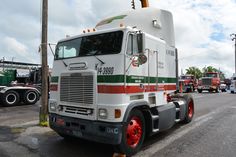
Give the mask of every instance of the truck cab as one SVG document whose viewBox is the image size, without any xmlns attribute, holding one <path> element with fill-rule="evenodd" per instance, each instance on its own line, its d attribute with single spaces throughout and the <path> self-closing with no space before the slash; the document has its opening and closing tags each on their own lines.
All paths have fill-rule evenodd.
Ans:
<svg viewBox="0 0 236 157">
<path fill-rule="evenodd" d="M 191 96 L 182 96 L 176 95 L 172 97 L 168 94 L 176 92 L 177 76 L 177 51 L 175 47 L 174 36 L 173 21 L 171 13 L 167 11 L 153 8 L 144 8 L 123 13 L 119 15 L 107 18 L 99 22 L 94 29 L 90 29 L 85 31 L 80 35 L 63 39 L 58 42 L 56 48 L 51 80 L 50 87 L 49 118 L 50 127 L 63 137 L 76 137 L 103 143 L 112 144 L 120 152 L 127 154 L 129 156 L 135 154 L 141 147 L 145 137 L 170 128 L 177 122 L 184 121 L 186 124 L 192 120 L 194 112 L 194 103 Z"/>
<path fill-rule="evenodd" d="M 188 92 L 186 93 L 190 92 L 194 92 L 196 87 L 197 87 L 197 81 L 194 75 L 187 74 L 185 75 L 181 75 L 179 81 L 180 87 L 180 89 L 181 87 L 183 92 Z"/>
<path fill-rule="evenodd" d="M 214 92 L 219 92 L 220 80 L 220 78 L 219 73 L 215 72 L 208 72 L 203 75 L 205 76 L 201 78 L 198 85 L 198 89 L 197 89 L 199 93 L 202 93 L 203 90 L 205 90 L 209 92 L 211 92 L 216 91 Z"/>
</svg>

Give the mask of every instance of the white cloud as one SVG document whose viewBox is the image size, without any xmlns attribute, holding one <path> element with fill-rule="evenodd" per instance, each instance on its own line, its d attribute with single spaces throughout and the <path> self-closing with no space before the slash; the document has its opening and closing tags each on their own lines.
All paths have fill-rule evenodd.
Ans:
<svg viewBox="0 0 236 157">
<path fill-rule="evenodd" d="M 200 1 L 194 0 L 180 0 L 176 1 L 170 0 L 150 0 L 152 6 L 157 6 L 161 8 L 169 10 L 172 12 L 174 19 L 176 39 L 176 46 L 179 50 L 180 62 L 180 67 L 184 70 L 190 66 L 196 66 L 202 68 L 209 65 L 214 66 L 222 70 L 226 73 L 227 77 L 230 77 L 234 71 L 234 50 L 232 46 L 233 44 L 229 37 L 229 34 L 236 33 L 235 31 L 236 20 L 234 16 L 236 13 L 236 3 L 231 0 Z M 220 41 L 217 39 L 220 38 Z"/>
<path fill-rule="evenodd" d="M 176 42 L 176 46 L 179 50 L 180 62 L 180 68 L 185 69 L 191 66 L 196 66 L 201 68 L 205 66 L 211 65 L 221 69 L 230 77 L 234 70 L 234 50 L 233 43 L 230 39 L 229 35 L 236 32 L 235 28 L 236 24 L 236 2 L 232 0 L 216 0 L 212 1 L 186 0 L 150 0 L 150 6 L 168 10 L 172 12 L 174 19 Z M 37 52 L 40 41 L 41 23 L 40 19 L 41 15 L 40 6 L 41 0 L 23 0 L 19 1 L 11 0 L 2 0 L 0 7 L 0 15 L 1 19 L 0 24 L 0 41 L 3 43 L 0 48 L 1 55 L 10 57 L 14 55 L 20 61 L 26 60 L 36 62 L 40 61 L 40 56 Z M 73 35 L 80 34 L 84 28 L 92 28 L 102 19 L 131 9 L 131 0 L 75 0 L 49 0 L 49 18 L 48 41 L 54 43 L 67 35 Z M 140 6 L 140 0 L 134 0 L 138 9 Z M 52 64 L 52 55 L 49 51 L 49 63 Z"/>
<path fill-rule="evenodd" d="M 16 60 L 23 62 L 27 62 L 38 63 L 38 59 L 33 56 L 35 56 L 37 55 L 32 52 L 29 52 L 29 50 L 27 46 L 22 43 L 21 43 L 14 38 L 10 37 L 5 37 L 2 41 L 2 47 L 4 47 L 5 48 L 3 52 L 2 57 L 4 57 L 9 60 L 11 60 L 13 57 L 15 61 Z"/>
<path fill-rule="evenodd" d="M 3 46 L 5 46 L 7 51 L 7 52 L 12 53 L 17 53 L 18 55 L 25 56 L 27 55 L 27 47 L 23 44 L 19 42 L 14 38 L 9 37 L 5 37 L 3 40 Z"/>
</svg>

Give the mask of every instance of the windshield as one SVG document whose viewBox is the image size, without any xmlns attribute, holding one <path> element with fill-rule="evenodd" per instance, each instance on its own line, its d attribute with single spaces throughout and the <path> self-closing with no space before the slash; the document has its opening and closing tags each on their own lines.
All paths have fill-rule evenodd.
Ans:
<svg viewBox="0 0 236 157">
<path fill-rule="evenodd" d="M 217 77 L 217 74 L 215 73 L 206 73 L 205 76 L 208 77 Z"/>
<path fill-rule="evenodd" d="M 57 44 L 55 55 L 55 59 L 62 59 L 76 57 L 85 56 L 100 55 L 115 54 L 120 53 L 122 45 L 123 33 L 122 31 L 115 31 L 117 32 L 113 32 L 95 35 L 81 37 L 67 41 L 64 41 Z"/>
<path fill-rule="evenodd" d="M 194 79 L 194 77 L 192 76 L 181 76 L 181 79 Z"/>
</svg>

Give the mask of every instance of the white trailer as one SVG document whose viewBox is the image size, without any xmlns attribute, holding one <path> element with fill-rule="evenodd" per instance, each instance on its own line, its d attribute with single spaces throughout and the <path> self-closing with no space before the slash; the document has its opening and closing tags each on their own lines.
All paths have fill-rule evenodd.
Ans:
<svg viewBox="0 0 236 157">
<path fill-rule="evenodd" d="M 95 29 L 86 30 L 83 34 L 76 36 L 60 40 L 56 47 L 56 54 L 54 59 L 50 89 L 49 117 L 50 127 L 63 137 L 76 137 L 103 143 L 113 144 L 117 151 L 130 155 L 135 154 L 141 147 L 145 137 L 170 128 L 177 122 L 189 123 L 192 119 L 194 114 L 194 103 L 193 98 L 189 95 L 174 94 L 178 83 L 177 50 L 175 47 L 174 30 L 172 15 L 169 11 L 152 8 L 142 8 L 111 17 L 101 21 L 97 24 Z"/>
</svg>

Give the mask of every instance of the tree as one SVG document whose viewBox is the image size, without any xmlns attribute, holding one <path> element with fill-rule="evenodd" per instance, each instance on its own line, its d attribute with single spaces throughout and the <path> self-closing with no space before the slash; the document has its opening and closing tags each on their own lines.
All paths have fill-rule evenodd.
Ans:
<svg viewBox="0 0 236 157">
<path fill-rule="evenodd" d="M 211 66 L 206 66 L 208 67 L 204 67 L 202 70 L 203 73 L 210 72 L 218 72 L 218 69 L 215 68 Z"/>
<path fill-rule="evenodd" d="M 202 73 L 200 69 L 196 67 L 188 67 L 190 68 L 186 69 L 186 74 L 190 74 L 193 75 L 198 79 L 202 77 Z"/>
<path fill-rule="evenodd" d="M 220 74 L 220 78 L 222 81 L 225 80 L 225 74 L 220 70 L 218 70 L 219 74 Z"/>
<path fill-rule="evenodd" d="M 203 73 L 210 72 L 218 72 L 220 75 L 220 79 L 223 80 L 225 79 L 225 74 L 220 70 L 211 66 L 207 66 L 209 67 L 205 67 L 202 69 Z"/>
</svg>

